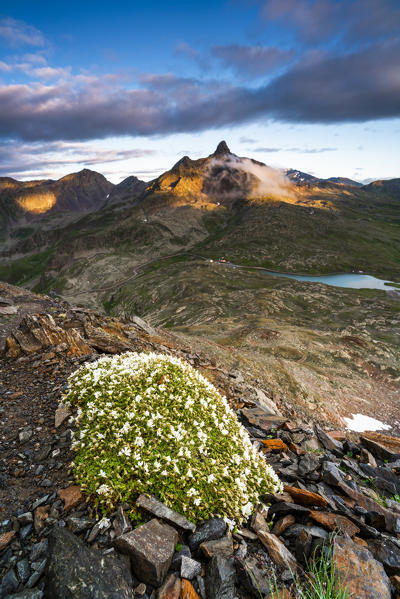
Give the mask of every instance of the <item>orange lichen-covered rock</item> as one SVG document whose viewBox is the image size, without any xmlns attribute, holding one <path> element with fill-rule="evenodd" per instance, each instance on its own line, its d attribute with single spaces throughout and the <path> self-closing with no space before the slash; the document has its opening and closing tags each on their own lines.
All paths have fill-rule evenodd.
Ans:
<svg viewBox="0 0 400 599">
<path fill-rule="evenodd" d="M 200 597 L 195 590 L 192 585 L 188 580 L 182 578 L 181 585 L 180 599 L 200 599 Z"/>
<path fill-rule="evenodd" d="M 315 507 L 325 507 L 328 503 L 326 499 L 317 493 L 286 485 L 284 487 L 284 491 L 290 494 L 295 503 L 307 507 L 317 506 Z"/>
<path fill-rule="evenodd" d="M 264 447 L 267 452 L 282 452 L 287 451 L 288 447 L 281 439 L 266 439 L 261 441 L 264 446 Z"/>
</svg>

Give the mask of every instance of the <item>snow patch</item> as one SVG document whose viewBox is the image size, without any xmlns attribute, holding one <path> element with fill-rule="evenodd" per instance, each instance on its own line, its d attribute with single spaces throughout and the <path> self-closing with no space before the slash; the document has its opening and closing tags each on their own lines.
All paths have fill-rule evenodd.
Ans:
<svg viewBox="0 0 400 599">
<path fill-rule="evenodd" d="M 359 414 L 352 414 L 352 418 L 344 418 L 347 425 L 347 429 L 352 431 L 359 432 L 369 431 L 390 430 L 391 426 L 383 423 L 376 419 L 365 415 Z"/>
</svg>

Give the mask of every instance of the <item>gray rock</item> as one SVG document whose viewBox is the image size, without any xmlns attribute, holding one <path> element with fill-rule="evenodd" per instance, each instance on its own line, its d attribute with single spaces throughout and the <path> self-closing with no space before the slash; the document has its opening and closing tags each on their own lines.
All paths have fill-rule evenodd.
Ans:
<svg viewBox="0 0 400 599">
<path fill-rule="evenodd" d="M 389 460 L 390 463 L 400 458 L 400 443 L 397 438 L 394 442 L 388 444 L 384 443 L 385 435 L 382 434 L 383 442 L 379 442 L 379 437 L 376 439 L 367 438 L 369 437 L 363 435 L 360 439 L 362 445 L 368 449 L 375 457 L 382 460 Z M 387 437 L 387 439 L 393 439 L 393 437 Z"/>
<path fill-rule="evenodd" d="M 335 456 L 341 457 L 344 452 L 343 444 L 339 441 L 334 439 L 324 431 L 320 427 L 316 426 L 317 435 L 319 439 L 323 445 L 327 450 L 332 452 Z"/>
<path fill-rule="evenodd" d="M 14 568 L 12 568 L 12 569 L 8 571 L 6 575 L 3 577 L 2 582 L 1 588 L 2 588 L 4 594 L 11 593 L 15 592 L 18 588 L 19 584 Z"/>
<path fill-rule="evenodd" d="M 268 580 L 272 580 L 271 575 L 271 568 L 266 567 L 264 563 L 254 554 L 245 558 L 243 562 L 236 560 L 235 563 L 236 569 L 240 582 L 244 589 L 250 593 L 252 597 L 258 598 L 268 596 L 270 596 L 271 588 Z"/>
<path fill-rule="evenodd" d="M 150 336 L 157 336 L 158 334 L 156 330 L 146 323 L 143 319 L 138 316 L 134 315 L 136 316 L 131 316 L 130 315 L 129 320 L 139 328 L 145 332 Z"/>
<path fill-rule="evenodd" d="M 202 599 L 206 599 L 206 591 L 204 578 L 201 576 L 197 576 L 196 580 L 198 585 L 199 594 Z"/>
<path fill-rule="evenodd" d="M 251 519 L 250 528 L 257 534 L 259 530 L 264 530 L 269 531 L 269 528 L 264 515 L 260 509 L 257 509 L 255 513 L 252 515 Z"/>
<path fill-rule="evenodd" d="M 25 590 L 12 595 L 9 595 L 7 599 L 42 599 L 43 597 L 43 593 L 44 592 L 39 589 L 27 589 Z"/>
<path fill-rule="evenodd" d="M 46 576 L 45 597 L 49 599 L 133 599 L 132 579 L 124 564 L 116 557 L 102 555 L 88 547 L 77 537 L 64 528 L 54 527 L 49 536 L 49 557 L 46 570 Z"/>
<path fill-rule="evenodd" d="M 225 535 L 226 529 L 226 524 L 224 520 L 220 518 L 212 518 L 197 527 L 196 532 L 189 536 L 188 543 L 189 546 L 192 551 L 197 549 L 203 542 L 220 538 Z"/>
<path fill-rule="evenodd" d="M 23 526 L 33 522 L 33 516 L 31 512 L 26 512 L 17 517 L 19 523 Z"/>
<path fill-rule="evenodd" d="M 105 526 L 101 519 L 95 525 L 91 531 L 87 539 L 87 542 L 90 543 L 94 542 L 94 541 L 97 537 L 101 531 L 104 532 L 108 530 L 111 526 L 111 523 L 110 523 L 106 525 Z"/>
<path fill-rule="evenodd" d="M 16 567 L 17 574 L 19 579 L 22 583 L 25 583 L 28 579 L 30 575 L 30 568 L 29 564 L 28 559 L 25 558 L 17 562 Z"/>
<path fill-rule="evenodd" d="M 31 562 L 37 561 L 40 557 L 46 553 L 47 553 L 48 547 L 48 541 L 49 540 L 45 539 L 44 540 L 40 542 L 33 545 L 30 553 L 30 557 L 29 558 Z"/>
<path fill-rule="evenodd" d="M 31 533 L 33 529 L 33 524 L 31 523 L 22 528 L 19 532 L 20 538 L 23 541 L 25 541 Z"/>
<path fill-rule="evenodd" d="M 113 527 L 117 536 L 121 536 L 121 535 L 131 531 L 132 530 L 132 526 L 130 521 L 127 517 L 121 505 L 120 507 L 119 505 L 116 516 L 113 522 Z"/>
<path fill-rule="evenodd" d="M 30 440 L 33 434 L 33 433 L 32 429 L 27 428 L 19 432 L 18 437 L 20 442 L 23 443 L 24 443 Z"/>
<path fill-rule="evenodd" d="M 139 580 L 156 586 L 160 586 L 166 574 L 171 563 L 178 537 L 177 531 L 170 526 L 153 519 L 132 531 L 115 539 L 115 545 L 117 549 L 131 557 L 132 570 Z"/>
<path fill-rule="evenodd" d="M 264 409 L 260 407 L 254 408 L 244 408 L 240 410 L 240 413 L 248 423 L 252 426 L 262 430 L 265 433 L 269 433 L 273 429 L 277 428 L 283 423 L 285 419 L 275 413 L 273 413 L 269 410 Z M 275 410 L 277 411 L 276 405 Z"/>
<path fill-rule="evenodd" d="M 297 568 L 297 563 L 295 558 L 280 539 L 273 534 L 261 531 L 258 534 L 259 539 L 267 550 L 270 557 L 279 567 L 290 569 L 293 573 Z"/>
<path fill-rule="evenodd" d="M 304 477 L 318 469 L 320 464 L 320 460 L 319 457 L 311 453 L 307 453 L 306 455 L 300 458 L 298 466 L 298 472 L 301 477 Z"/>
<path fill-rule="evenodd" d="M 233 552 L 233 543 L 231 534 L 229 533 L 228 535 L 218 539 L 205 542 L 200 545 L 200 548 L 204 554 L 207 558 L 211 558 L 215 555 L 222 557 L 228 557 L 232 556 Z"/>
<path fill-rule="evenodd" d="M 70 516 L 66 520 L 67 526 L 70 531 L 76 534 L 80 533 L 87 530 L 93 526 L 93 520 L 85 518 L 79 518 Z"/>
<path fill-rule="evenodd" d="M 400 494 L 400 479 L 391 469 L 383 467 L 374 467 L 368 464 L 361 464 L 360 466 L 363 474 L 374 478 L 374 486 L 384 490 L 393 495 Z"/>
<path fill-rule="evenodd" d="M 197 561 L 185 556 L 182 556 L 181 563 L 181 577 L 189 580 L 193 580 L 197 576 L 201 574 L 201 568 L 202 570 L 201 564 Z"/>
<path fill-rule="evenodd" d="M 190 549 L 187 545 L 183 545 L 180 551 L 176 552 L 175 553 L 172 560 L 171 565 L 171 569 L 178 570 L 180 570 L 182 558 L 185 556 L 190 558 L 191 557 L 191 553 Z"/>
<path fill-rule="evenodd" d="M 207 599 L 237 599 L 237 594 L 235 588 L 235 579 L 236 581 L 235 570 L 233 560 L 216 556 L 211 559 L 206 569 L 205 584 Z"/>
<path fill-rule="evenodd" d="M 377 539 L 368 542 L 368 547 L 375 559 L 382 563 L 385 569 L 389 575 L 393 575 L 400 574 L 400 551 L 398 546 L 388 540 Z"/>
<path fill-rule="evenodd" d="M 280 518 L 289 514 L 295 515 L 296 520 L 306 520 L 310 513 L 310 509 L 293 503 L 285 502 L 280 502 L 273 505 L 269 508 L 269 515 L 275 515 Z"/>
<path fill-rule="evenodd" d="M 34 571 L 31 575 L 26 584 L 26 588 L 31 588 L 35 586 L 44 572 L 44 571 L 46 564 L 46 559 L 45 559 L 41 562 L 36 564 L 32 564 Z"/>
<path fill-rule="evenodd" d="M 60 403 L 57 408 L 55 414 L 54 421 L 54 425 L 56 429 L 60 427 L 69 416 L 70 414 L 70 408 L 67 404 Z"/>
<path fill-rule="evenodd" d="M 324 461 L 322 464 L 321 475 L 323 481 L 329 485 L 338 486 L 343 480 L 342 476 L 339 470 L 336 465 L 332 462 L 328 461 Z"/>
<path fill-rule="evenodd" d="M 157 517 L 175 525 L 184 530 L 194 532 L 196 527 L 193 523 L 188 521 L 186 517 L 176 512 L 157 499 L 157 498 L 151 495 L 141 494 L 136 502 L 137 507 L 141 508 Z"/>
<path fill-rule="evenodd" d="M 297 538 L 303 530 L 306 530 L 308 534 L 315 538 L 325 539 L 329 539 L 329 533 L 324 529 L 320 527 L 311 525 L 312 526 L 307 526 L 299 524 L 294 524 L 285 531 L 282 536 L 286 538 Z"/>
<path fill-rule="evenodd" d="M 49 495 L 47 494 L 38 499 L 32 504 L 31 509 L 33 511 L 39 506 L 45 504 L 49 497 Z"/>
</svg>

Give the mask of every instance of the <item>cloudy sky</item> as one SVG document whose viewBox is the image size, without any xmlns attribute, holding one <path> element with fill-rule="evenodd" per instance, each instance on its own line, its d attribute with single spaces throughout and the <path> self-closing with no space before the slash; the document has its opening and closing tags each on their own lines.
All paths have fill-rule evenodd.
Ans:
<svg viewBox="0 0 400 599">
<path fill-rule="evenodd" d="M 0 18 L 0 174 L 22 179 L 61 176 L 85 167 L 100 171 L 115 183 L 132 173 L 149 181 L 186 154 L 194 158 L 210 154 L 220 140 L 225 138 L 234 153 L 255 158 L 273 166 L 297 168 L 321 177 L 344 176 L 359 179 L 400 177 L 400 0 L 222 0 L 141 2 L 116 0 L 109 2 L 95 0 L 59 2 L 2 0 Z"/>
</svg>

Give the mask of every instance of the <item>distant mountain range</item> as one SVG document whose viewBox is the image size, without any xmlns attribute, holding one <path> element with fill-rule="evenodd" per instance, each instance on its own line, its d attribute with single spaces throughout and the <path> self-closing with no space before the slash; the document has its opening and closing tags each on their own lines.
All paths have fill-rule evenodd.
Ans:
<svg viewBox="0 0 400 599">
<path fill-rule="evenodd" d="M 260 162 L 233 154 L 222 141 L 210 156 L 195 160 L 185 156 L 168 171 L 148 183 L 131 176 L 115 186 L 102 175 L 87 169 L 64 177 L 57 181 L 49 180 L 21 182 L 5 177 L 0 179 L 1 248 L 0 259 L 0 277 L 17 284 L 25 284 L 38 289 L 68 289 L 72 294 L 97 287 L 97 274 L 110 285 L 125 278 L 131 268 L 174 253 L 196 251 L 212 259 L 223 255 L 235 262 L 294 272 L 371 271 L 389 277 L 400 274 L 399 223 L 400 179 L 378 181 L 365 185 L 343 178 L 320 179 L 297 170 L 278 171 Z"/>
<path fill-rule="evenodd" d="M 238 157 L 231 153 L 225 142 L 221 142 L 214 153 L 206 159 L 192 160 L 187 156 L 183 157 L 174 167 L 153 181 L 147 183 L 134 176 L 130 176 L 117 185 L 112 184 L 101 174 L 87 169 L 67 175 L 58 180 L 45 180 L 19 181 L 9 177 L 0 177 L 0 212 L 2 219 L 1 230 L 4 238 L 5 230 L 12 230 L 23 222 L 31 222 L 45 215 L 51 215 L 59 213 L 83 213 L 96 210 L 113 203 L 123 202 L 132 203 L 150 193 L 167 189 L 175 191 L 176 195 L 193 194 L 204 194 L 208 196 L 227 195 L 227 193 L 250 195 L 258 188 L 255 178 L 263 173 L 252 173 L 251 168 L 265 167 L 270 172 L 287 179 L 297 187 L 338 185 L 346 187 L 363 187 L 362 183 L 343 177 L 332 177 L 325 180 L 294 169 L 287 169 L 281 172 L 274 170 L 260 162 L 250 159 Z M 396 180 L 373 181 L 375 187 L 385 190 L 397 185 Z M 203 177 L 204 183 L 199 186 L 194 183 L 195 175 Z M 174 179 L 174 175 L 183 176 L 184 181 Z M 188 174 L 190 169 L 192 182 L 190 185 Z M 221 160 L 226 163 L 222 168 Z"/>
</svg>

